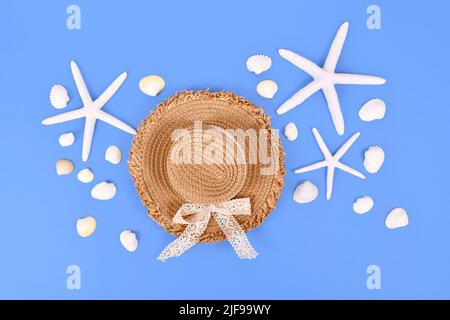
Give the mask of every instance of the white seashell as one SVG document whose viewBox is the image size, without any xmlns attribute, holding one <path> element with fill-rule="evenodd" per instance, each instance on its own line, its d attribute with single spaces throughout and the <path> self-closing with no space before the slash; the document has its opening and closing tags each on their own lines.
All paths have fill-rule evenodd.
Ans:
<svg viewBox="0 0 450 320">
<path fill-rule="evenodd" d="M 105 153 L 105 159 L 109 162 L 113 164 L 119 164 L 121 160 L 122 156 L 121 151 L 117 146 L 113 145 L 108 147 Z"/>
<path fill-rule="evenodd" d="M 297 139 L 298 135 L 298 130 L 295 124 L 296 123 L 291 122 L 287 124 L 284 129 L 284 133 L 286 137 L 289 141 L 293 141 Z"/>
<path fill-rule="evenodd" d="M 121 232 L 120 237 L 120 241 L 123 246 L 126 250 L 130 252 L 134 252 L 137 249 L 138 245 L 138 241 L 135 233 L 131 231 L 127 230 L 125 230 Z"/>
<path fill-rule="evenodd" d="M 409 224 L 409 219 L 406 211 L 402 208 L 394 208 L 388 215 L 385 222 L 387 228 L 392 229 L 394 229 L 406 226 Z"/>
<path fill-rule="evenodd" d="M 74 134 L 71 132 L 67 133 L 65 133 L 60 136 L 59 139 L 59 143 L 62 147 L 66 147 L 71 145 L 74 143 L 75 139 Z"/>
<path fill-rule="evenodd" d="M 353 211 L 359 214 L 364 214 L 371 210 L 373 208 L 374 204 L 374 203 L 373 199 L 369 196 L 365 196 L 358 198 L 353 204 Z"/>
<path fill-rule="evenodd" d="M 87 237 L 89 236 L 95 231 L 96 227 L 96 220 L 95 218 L 91 216 L 86 216 L 88 217 L 81 218 L 77 220 L 76 228 L 79 235 L 79 236 L 83 237 Z"/>
<path fill-rule="evenodd" d="M 158 95 L 165 87 L 165 82 L 163 78 L 159 76 L 155 75 L 151 75 L 145 77 L 140 80 L 139 85 L 140 90 L 144 93 L 150 96 L 154 97 Z"/>
<path fill-rule="evenodd" d="M 312 182 L 308 181 L 304 181 L 302 184 L 298 185 L 294 192 L 294 193 L 293 197 L 295 201 L 302 204 L 311 202 L 315 200 L 317 198 L 318 194 L 318 189 Z"/>
<path fill-rule="evenodd" d="M 249 57 L 246 62 L 247 69 L 251 72 L 253 72 L 258 75 L 265 71 L 267 71 L 271 66 L 272 62 L 271 58 L 265 55 L 254 55 L 250 57 Z"/>
<path fill-rule="evenodd" d="M 360 108 L 359 113 L 359 117 L 364 121 L 372 121 L 382 119 L 384 118 L 386 110 L 386 106 L 384 101 L 380 99 L 376 98 L 377 99 L 372 99 L 368 101 Z"/>
<path fill-rule="evenodd" d="M 381 147 L 377 146 L 372 146 L 367 150 L 365 151 L 364 156 L 364 166 L 365 168 L 368 172 L 373 174 L 378 172 L 384 162 L 385 156 L 384 150 Z"/>
<path fill-rule="evenodd" d="M 111 183 L 104 181 L 96 185 L 92 188 L 91 193 L 92 198 L 99 200 L 109 200 L 113 198 L 115 196 L 117 189 L 114 183 Z"/>
<path fill-rule="evenodd" d="M 88 183 L 92 182 L 94 178 L 94 174 L 93 173 L 89 168 L 85 168 L 78 172 L 77 177 L 80 182 L 84 183 Z"/>
<path fill-rule="evenodd" d="M 61 159 L 56 162 L 56 171 L 58 175 L 66 175 L 70 174 L 73 170 L 74 168 L 74 164 L 69 160 L 63 159 Z"/>
<path fill-rule="evenodd" d="M 70 99 L 64 86 L 57 84 L 52 87 L 50 93 L 50 101 L 53 107 L 60 109 L 65 108 Z"/>
<path fill-rule="evenodd" d="M 273 97 L 278 90 L 278 86 L 275 81 L 269 80 L 264 80 L 260 82 L 259 82 L 256 89 L 257 93 L 261 96 L 268 99 L 274 98 Z"/>
</svg>

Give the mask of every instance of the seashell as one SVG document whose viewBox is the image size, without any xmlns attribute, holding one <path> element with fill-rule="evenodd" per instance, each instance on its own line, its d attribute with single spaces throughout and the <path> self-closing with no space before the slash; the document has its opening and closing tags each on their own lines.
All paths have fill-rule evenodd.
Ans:
<svg viewBox="0 0 450 320">
<path fill-rule="evenodd" d="M 69 160 L 65 159 L 61 159 L 56 162 L 56 171 L 59 176 L 63 175 L 67 175 L 71 173 L 72 172 L 74 168 L 74 164 Z"/>
<path fill-rule="evenodd" d="M 78 180 L 83 183 L 88 183 L 92 182 L 94 178 L 94 174 L 93 173 L 89 168 L 85 168 L 78 172 L 77 177 Z"/>
<path fill-rule="evenodd" d="M 115 196 L 117 189 L 114 183 L 111 183 L 104 181 L 96 185 L 92 188 L 91 193 L 92 198 L 99 200 L 109 200 L 113 198 Z"/>
<path fill-rule="evenodd" d="M 121 151 L 117 146 L 113 145 L 108 147 L 105 153 L 105 159 L 109 162 L 113 164 L 119 164 L 121 160 L 122 156 Z"/>
<path fill-rule="evenodd" d="M 358 198 L 353 204 L 353 211 L 359 214 L 364 214 L 371 210 L 373 208 L 374 204 L 374 203 L 373 199 L 369 196 L 365 196 Z"/>
<path fill-rule="evenodd" d="M 265 55 L 263 55 L 257 54 L 259 55 L 254 55 L 249 57 L 246 62 L 247 69 L 251 72 L 253 72 L 258 75 L 268 70 L 271 66 L 272 62 L 271 58 Z"/>
<path fill-rule="evenodd" d="M 159 76 L 155 75 L 151 75 L 145 77 L 140 80 L 139 85 L 140 90 L 144 93 L 150 96 L 154 97 L 158 95 L 164 88 L 165 86 L 165 82 L 163 78 Z"/>
<path fill-rule="evenodd" d="M 130 252 L 134 252 L 137 249 L 138 245 L 138 241 L 135 233 L 129 230 L 125 230 L 120 233 L 120 241 L 123 246 L 126 250 Z"/>
<path fill-rule="evenodd" d="M 293 141 L 297 139 L 298 135 L 298 130 L 295 124 L 296 123 L 291 122 L 287 124 L 284 129 L 284 133 L 286 137 L 289 141 Z"/>
<path fill-rule="evenodd" d="M 384 150 L 381 147 L 377 146 L 372 146 L 367 150 L 365 151 L 364 156 L 364 166 L 365 168 L 368 172 L 373 174 L 378 172 L 384 162 L 385 156 Z"/>
<path fill-rule="evenodd" d="M 293 197 L 295 201 L 302 204 L 311 202 L 315 200 L 317 198 L 318 194 L 318 188 L 310 181 L 304 181 L 302 184 L 298 185 L 294 192 L 294 193 Z"/>
<path fill-rule="evenodd" d="M 379 99 L 374 99 L 367 101 L 359 110 L 359 117 L 364 121 L 371 121 L 383 119 L 386 112 L 386 105 L 383 100 Z"/>
<path fill-rule="evenodd" d="M 81 218 L 77 220 L 76 228 L 79 235 L 79 236 L 83 237 L 87 237 L 89 236 L 95 231 L 96 227 L 96 220 L 95 218 L 91 216 L 86 216 L 88 217 Z"/>
<path fill-rule="evenodd" d="M 65 133 L 60 136 L 58 142 L 59 140 L 59 144 L 63 147 L 66 147 L 71 145 L 74 143 L 75 139 L 74 134 L 71 132 L 67 133 Z"/>
<path fill-rule="evenodd" d="M 395 208 L 390 212 L 386 218 L 385 224 L 387 228 L 392 229 L 394 229 L 406 226 L 409 224 L 409 219 L 406 211 L 402 208 Z"/>
<path fill-rule="evenodd" d="M 372 121 L 382 119 L 384 118 L 386 110 L 386 106 L 384 101 L 380 99 L 376 98 L 377 99 L 372 99 L 368 101 L 360 108 L 359 113 L 359 117 L 364 121 Z"/>
<path fill-rule="evenodd" d="M 51 103 L 54 108 L 60 109 L 65 108 L 70 99 L 68 95 L 67 91 L 64 86 L 57 84 L 58 85 L 54 85 L 51 89 L 49 98 Z"/>
<path fill-rule="evenodd" d="M 256 89 L 257 93 L 261 96 L 268 99 L 274 98 L 273 97 L 278 90 L 278 86 L 275 81 L 269 80 L 264 80 L 260 82 L 259 82 Z"/>
</svg>

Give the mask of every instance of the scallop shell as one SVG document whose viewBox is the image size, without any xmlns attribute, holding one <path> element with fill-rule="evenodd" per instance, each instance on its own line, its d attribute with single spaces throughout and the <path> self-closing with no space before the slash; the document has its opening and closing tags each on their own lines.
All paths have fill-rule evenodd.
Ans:
<svg viewBox="0 0 450 320">
<path fill-rule="evenodd" d="M 259 95 L 265 98 L 269 99 L 273 98 L 273 97 L 278 90 L 278 85 L 272 80 L 264 80 L 258 83 L 256 90 Z"/>
<path fill-rule="evenodd" d="M 158 95 L 165 87 L 165 82 L 163 78 L 159 76 L 155 75 L 151 75 L 145 77 L 140 80 L 139 85 L 140 90 L 144 93 L 150 96 L 154 97 Z"/>
<path fill-rule="evenodd" d="M 372 174 L 377 173 L 383 164 L 384 163 L 385 155 L 384 151 L 381 147 L 377 146 L 372 146 L 367 150 L 365 151 L 364 156 L 364 166 L 367 171 Z"/>
<path fill-rule="evenodd" d="M 258 75 L 268 70 L 271 66 L 272 62 L 271 58 L 265 55 L 263 55 L 257 54 L 259 55 L 254 55 L 248 58 L 246 62 L 247 69 L 251 72 L 253 72 Z"/>
<path fill-rule="evenodd" d="M 353 210 L 358 214 L 364 214 L 371 210 L 373 208 L 374 204 L 374 203 L 373 199 L 369 196 L 365 196 L 358 198 L 353 204 Z"/>
<path fill-rule="evenodd" d="M 92 198 L 99 200 L 109 200 L 113 198 L 115 196 L 117 189 L 114 183 L 103 181 L 96 185 L 92 188 L 91 193 Z"/>
<path fill-rule="evenodd" d="M 313 201 L 317 198 L 318 194 L 318 189 L 312 182 L 307 180 L 302 183 L 302 184 L 298 185 L 294 192 L 293 199 L 298 203 L 305 204 Z"/>
<path fill-rule="evenodd" d="M 291 122 L 287 124 L 284 129 L 284 133 L 286 137 L 289 141 L 293 141 L 297 139 L 298 135 L 298 130 L 295 124 L 296 123 Z"/>
<path fill-rule="evenodd" d="M 54 85 L 51 89 L 49 98 L 51 103 L 54 108 L 60 109 L 65 108 L 70 99 L 68 95 L 67 91 L 64 86 L 57 84 L 58 85 Z"/>
<path fill-rule="evenodd" d="M 386 110 L 386 106 L 384 101 L 376 98 L 377 99 L 372 99 L 368 101 L 363 105 L 359 111 L 359 117 L 364 121 L 372 121 L 382 119 L 384 118 Z"/>
<path fill-rule="evenodd" d="M 406 210 L 402 208 L 395 208 L 390 212 L 386 218 L 385 224 L 387 228 L 391 229 L 395 229 L 403 227 L 408 225 L 409 223 L 409 219 Z"/>
<path fill-rule="evenodd" d="M 119 238 L 121 243 L 126 250 L 130 252 L 134 252 L 137 249 L 138 245 L 138 241 L 135 233 L 129 230 L 126 230 L 122 231 Z"/>
</svg>

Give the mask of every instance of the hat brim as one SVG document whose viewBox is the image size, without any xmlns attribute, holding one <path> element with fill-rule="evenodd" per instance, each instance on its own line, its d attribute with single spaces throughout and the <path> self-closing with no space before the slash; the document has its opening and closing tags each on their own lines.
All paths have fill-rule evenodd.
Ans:
<svg viewBox="0 0 450 320">
<path fill-rule="evenodd" d="M 182 91 L 169 98 L 158 105 L 147 118 L 142 121 L 133 140 L 128 163 L 129 171 L 134 181 L 138 193 L 150 216 L 168 232 L 175 236 L 179 236 L 183 232 L 185 225 L 172 223 L 175 214 L 185 201 L 171 186 L 167 173 L 166 164 L 172 142 L 171 135 L 174 130 L 191 126 L 196 121 L 226 129 L 253 129 L 258 131 L 262 129 L 269 133 L 273 133 L 270 122 L 270 117 L 264 114 L 263 110 L 254 106 L 251 102 L 231 92 Z M 234 216 L 245 233 L 263 222 L 275 206 L 284 185 L 285 168 L 284 163 L 284 153 L 278 135 L 268 134 L 267 146 L 277 157 L 277 167 L 272 174 L 261 174 L 262 163 L 248 163 L 246 180 L 242 188 L 235 198 L 250 198 L 252 214 L 248 216 L 240 215 Z M 201 242 L 214 242 L 227 239 L 214 219 L 210 219 L 209 225 L 199 240 Z"/>
</svg>

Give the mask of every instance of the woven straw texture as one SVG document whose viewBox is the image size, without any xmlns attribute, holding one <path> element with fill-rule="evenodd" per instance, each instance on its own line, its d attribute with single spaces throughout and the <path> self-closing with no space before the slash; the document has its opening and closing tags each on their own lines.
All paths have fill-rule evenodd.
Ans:
<svg viewBox="0 0 450 320">
<path fill-rule="evenodd" d="M 262 109 L 256 107 L 249 101 L 230 92 L 182 91 L 164 101 L 141 123 L 133 140 L 128 163 L 129 171 L 134 181 L 138 193 L 150 216 L 167 231 L 175 236 L 180 236 L 186 225 L 172 223 L 172 218 L 181 206 L 187 202 L 207 204 L 218 203 L 235 198 L 250 198 L 252 212 L 251 216 L 235 215 L 236 219 L 245 232 L 261 224 L 275 206 L 283 188 L 285 171 L 283 150 L 279 139 L 273 139 L 269 116 L 265 115 Z M 249 153 L 259 151 L 244 149 L 246 164 L 231 161 L 220 165 L 212 164 L 192 164 L 174 165 L 170 158 L 171 153 L 175 145 L 172 134 L 175 130 L 193 128 L 195 121 L 201 121 L 204 129 L 214 126 L 225 129 L 253 129 L 257 131 L 264 128 L 268 134 L 268 149 L 278 155 L 278 167 L 272 175 L 262 175 L 260 169 L 268 166 L 258 162 L 253 164 L 249 159 Z M 213 218 L 208 225 L 199 242 L 214 242 L 227 239 Z M 193 140 L 194 145 L 205 142 Z"/>
</svg>

